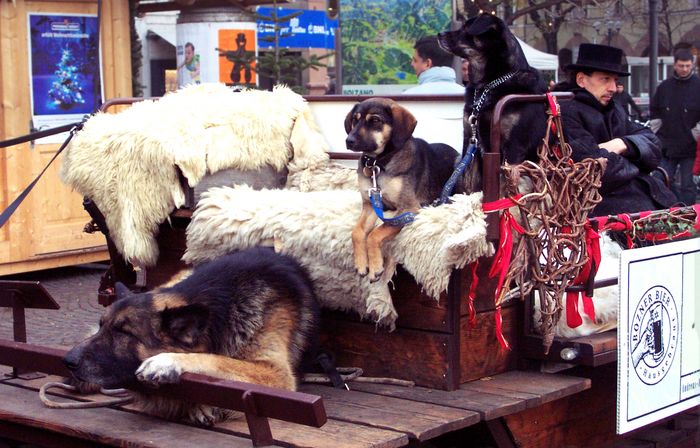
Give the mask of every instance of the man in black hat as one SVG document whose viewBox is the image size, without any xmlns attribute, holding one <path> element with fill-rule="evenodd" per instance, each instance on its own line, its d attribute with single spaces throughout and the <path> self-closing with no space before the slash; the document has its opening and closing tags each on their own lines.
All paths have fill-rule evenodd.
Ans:
<svg viewBox="0 0 700 448">
<path fill-rule="evenodd" d="M 616 92 L 616 81 L 621 76 L 630 76 L 625 70 L 623 52 L 619 48 L 593 44 L 581 44 L 577 61 L 566 68 L 569 73 L 575 99 L 561 102 L 561 112 L 565 135 L 572 148 L 572 157 L 576 162 L 588 158 L 607 158 L 607 166 L 602 178 L 600 192 L 603 199 L 591 212 L 591 216 L 598 216 L 668 208 L 674 204 L 675 197 L 662 181 L 649 174 L 659 166 L 661 159 L 660 141 L 652 131 L 645 127 L 630 121 L 620 105 L 615 103 L 613 96 Z"/>
</svg>

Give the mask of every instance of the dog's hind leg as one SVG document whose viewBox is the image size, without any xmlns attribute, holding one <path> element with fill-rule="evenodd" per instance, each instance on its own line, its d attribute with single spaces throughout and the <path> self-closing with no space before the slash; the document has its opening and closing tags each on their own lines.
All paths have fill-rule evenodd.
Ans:
<svg viewBox="0 0 700 448">
<path fill-rule="evenodd" d="M 358 221 L 352 231 L 352 241 L 353 245 L 354 261 L 357 272 L 362 276 L 368 275 L 368 262 L 367 236 L 372 230 L 377 218 L 375 213 L 370 203 L 363 201 L 362 211 Z"/>
<path fill-rule="evenodd" d="M 367 238 L 367 250 L 369 265 L 369 280 L 372 282 L 378 281 L 381 277 L 384 270 L 384 265 L 382 249 L 382 245 L 385 241 L 393 238 L 400 232 L 401 228 L 400 226 L 393 226 L 382 224 L 372 231 Z"/>
</svg>

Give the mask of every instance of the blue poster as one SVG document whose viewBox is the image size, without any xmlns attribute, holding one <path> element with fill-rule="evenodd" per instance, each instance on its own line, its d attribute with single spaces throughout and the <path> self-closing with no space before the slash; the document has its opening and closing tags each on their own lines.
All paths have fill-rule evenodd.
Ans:
<svg viewBox="0 0 700 448">
<path fill-rule="evenodd" d="M 29 19 L 32 110 L 36 128 L 39 116 L 54 116 L 54 120 L 47 121 L 55 124 L 60 121 L 93 112 L 101 103 L 101 93 L 98 33 L 98 21 L 96 16 L 77 15 L 30 14 Z"/>
<path fill-rule="evenodd" d="M 297 12 L 302 12 L 297 16 L 291 18 L 287 21 L 279 24 L 281 26 L 279 48 L 308 48 L 335 49 L 335 37 L 338 27 L 338 20 L 329 18 L 324 11 L 312 10 L 302 10 L 278 8 L 275 10 L 269 7 L 257 7 L 258 16 L 272 17 L 272 13 L 276 12 L 277 17 L 284 17 Z M 274 22 L 258 18 L 257 23 L 258 48 L 274 48 Z"/>
</svg>

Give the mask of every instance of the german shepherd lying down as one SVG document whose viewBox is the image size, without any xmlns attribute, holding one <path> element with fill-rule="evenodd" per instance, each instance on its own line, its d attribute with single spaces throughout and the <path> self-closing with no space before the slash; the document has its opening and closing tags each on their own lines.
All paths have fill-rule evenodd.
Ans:
<svg viewBox="0 0 700 448">
<path fill-rule="evenodd" d="M 155 386 L 165 383 L 176 383 L 183 372 L 197 373 L 225 379 L 254 383 L 291 390 L 296 389 L 296 377 L 304 351 L 314 342 L 318 321 L 318 307 L 310 279 L 302 267 L 290 257 L 276 254 L 271 250 L 256 248 L 225 256 L 195 268 L 190 275 L 173 285 L 160 288 L 148 293 L 133 294 L 121 284 L 117 283 L 117 299 L 101 318 L 98 332 L 69 351 L 64 360 L 80 386 L 124 387 L 137 380 Z M 207 426 L 233 416 L 234 412 L 150 395 L 140 395 L 136 398 L 147 412 L 171 419 L 184 419 Z"/>
</svg>

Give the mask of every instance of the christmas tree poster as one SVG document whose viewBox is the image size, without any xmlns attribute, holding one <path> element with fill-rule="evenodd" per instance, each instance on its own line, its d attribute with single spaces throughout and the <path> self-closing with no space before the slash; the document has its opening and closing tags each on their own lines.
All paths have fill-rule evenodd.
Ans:
<svg viewBox="0 0 700 448">
<path fill-rule="evenodd" d="M 40 129 L 49 128 L 81 120 L 84 115 L 92 112 L 101 104 L 102 94 L 98 38 L 98 21 L 95 15 L 71 15 L 29 14 L 31 93 L 34 128 Z"/>
</svg>

